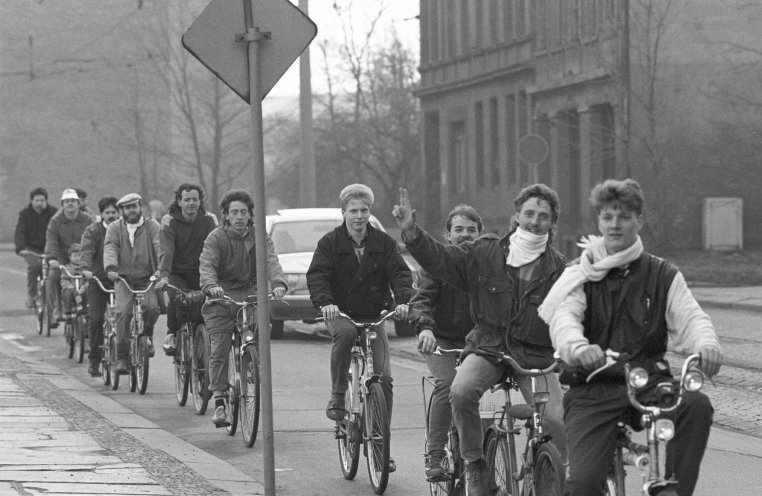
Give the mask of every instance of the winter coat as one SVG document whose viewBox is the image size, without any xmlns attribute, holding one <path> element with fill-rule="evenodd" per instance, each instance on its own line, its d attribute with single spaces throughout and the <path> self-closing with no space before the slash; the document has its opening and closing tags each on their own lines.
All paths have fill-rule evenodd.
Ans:
<svg viewBox="0 0 762 496">
<path fill-rule="evenodd" d="M 463 341 L 474 325 L 470 315 L 470 302 L 468 294 L 423 271 L 417 282 L 418 290 L 410 302 L 412 321 L 417 335 L 424 329 L 431 329 L 437 338 L 443 338 L 458 343 Z"/>
<path fill-rule="evenodd" d="M 111 223 L 106 230 L 104 246 L 103 264 L 106 272 L 116 271 L 132 284 L 138 284 L 145 283 L 157 270 L 160 251 L 159 238 L 160 224 L 152 218 L 144 218 L 144 223 L 135 231 L 134 246 L 130 242 L 125 220 L 121 218 Z"/>
<path fill-rule="evenodd" d="M 111 288 L 113 284 L 107 277 L 103 264 L 103 257 L 105 238 L 107 229 L 102 222 L 94 222 L 87 228 L 83 234 L 81 242 L 81 262 L 83 270 L 90 270 L 107 288 Z"/>
<path fill-rule="evenodd" d="M 18 221 L 15 230 L 15 250 L 16 254 L 25 249 L 38 253 L 44 252 L 46 241 L 46 231 L 50 220 L 58 210 L 54 207 L 49 205 L 39 214 L 33 209 L 31 203 L 19 212 Z"/>
<path fill-rule="evenodd" d="M 73 219 L 68 219 L 63 212 L 63 210 L 59 210 L 51 219 L 47 227 L 46 236 L 45 254 L 48 256 L 49 260 L 56 260 L 62 264 L 70 263 L 68 254 L 70 246 L 75 243 L 80 243 L 83 234 L 85 230 L 93 221 L 91 217 L 82 211 L 78 211 L 77 216 Z"/>
</svg>

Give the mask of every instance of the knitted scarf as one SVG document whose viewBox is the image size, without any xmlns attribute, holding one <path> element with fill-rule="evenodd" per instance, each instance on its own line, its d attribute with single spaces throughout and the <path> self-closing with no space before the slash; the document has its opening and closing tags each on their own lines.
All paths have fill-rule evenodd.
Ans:
<svg viewBox="0 0 762 496">
<path fill-rule="evenodd" d="M 521 228 L 517 227 L 513 234 L 510 237 L 510 248 L 506 263 L 510 266 L 518 268 L 530 263 L 538 258 L 546 250 L 548 239 L 548 234 L 540 235 L 536 235 Z"/>
</svg>

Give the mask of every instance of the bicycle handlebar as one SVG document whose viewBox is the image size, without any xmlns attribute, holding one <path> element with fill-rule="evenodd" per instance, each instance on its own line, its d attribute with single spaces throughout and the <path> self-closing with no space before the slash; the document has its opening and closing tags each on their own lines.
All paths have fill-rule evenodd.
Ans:
<svg viewBox="0 0 762 496">
<path fill-rule="evenodd" d="M 214 302 L 221 302 L 225 301 L 236 305 L 242 307 L 249 305 L 257 305 L 257 295 L 250 295 L 247 297 L 247 301 L 240 302 L 232 298 L 227 294 L 223 294 L 223 296 L 219 298 L 211 298 L 207 297 L 204 306 L 209 303 Z M 288 303 L 279 299 L 275 297 L 274 293 L 268 293 L 268 299 L 271 301 L 280 301 L 284 304 L 288 305 Z M 182 292 L 184 291 L 174 286 L 167 284 L 167 286 L 171 286 L 176 289 Z"/>
<path fill-rule="evenodd" d="M 107 293 L 113 293 L 116 291 L 113 289 L 109 289 L 105 288 L 103 284 L 98 277 L 92 277 L 91 279 L 96 281 L 97 284 L 101 289 L 102 290 Z"/>
<path fill-rule="evenodd" d="M 79 274 L 81 275 L 75 275 L 70 272 L 64 265 L 59 265 L 59 267 L 58 267 L 60 270 L 65 272 L 69 278 L 76 279 L 82 279 L 86 276 Z"/>
<path fill-rule="evenodd" d="M 476 355 L 493 357 L 508 365 L 517 373 L 521 375 L 533 377 L 543 376 L 552 373 L 557 369 L 559 362 L 555 361 L 548 367 L 544 369 L 540 369 L 534 368 L 530 369 L 526 369 L 519 365 L 513 357 L 504 353 L 487 350 L 480 348 L 475 351 Z M 447 356 L 458 356 L 462 354 L 463 349 L 444 349 L 438 346 L 433 353 L 438 355 Z"/>
<path fill-rule="evenodd" d="M 396 312 L 392 311 L 388 312 L 381 317 L 381 319 L 376 322 L 358 322 L 353 319 L 347 314 L 340 311 L 338 315 L 346 319 L 351 323 L 357 328 L 363 328 L 376 326 L 380 325 L 387 320 L 396 316 Z M 324 317 L 320 316 L 315 319 L 316 321 L 321 322 L 325 321 Z"/>
<path fill-rule="evenodd" d="M 33 256 L 40 259 L 44 260 L 48 259 L 48 256 L 46 254 L 42 253 L 38 253 L 30 251 L 27 250 L 29 256 Z"/>
<path fill-rule="evenodd" d="M 118 275 L 117 278 L 124 283 L 128 290 L 132 293 L 136 295 L 143 295 L 147 293 L 152 290 L 157 280 L 155 276 L 151 276 L 150 283 L 145 289 L 141 290 L 136 290 L 131 287 L 127 280 L 120 275 Z"/>
</svg>

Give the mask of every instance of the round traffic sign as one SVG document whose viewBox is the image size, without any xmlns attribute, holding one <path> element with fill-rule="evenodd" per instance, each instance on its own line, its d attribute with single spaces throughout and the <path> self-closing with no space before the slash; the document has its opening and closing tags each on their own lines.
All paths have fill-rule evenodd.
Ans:
<svg viewBox="0 0 762 496">
<path fill-rule="evenodd" d="M 531 164 L 539 164 L 546 160 L 549 152 L 549 147 L 546 139 L 540 135 L 536 134 L 529 134 L 522 137 L 519 141 L 518 146 L 519 156 L 522 161 Z"/>
</svg>

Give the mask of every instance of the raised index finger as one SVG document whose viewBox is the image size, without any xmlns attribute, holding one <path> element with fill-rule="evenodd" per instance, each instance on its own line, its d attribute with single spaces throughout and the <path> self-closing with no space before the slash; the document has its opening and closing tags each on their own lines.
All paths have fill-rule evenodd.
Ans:
<svg viewBox="0 0 762 496">
<path fill-rule="evenodd" d="M 410 209 L 410 204 L 408 190 L 405 188 L 399 188 L 399 197 L 400 195 L 399 202 L 400 206 L 406 208 Z"/>
</svg>

